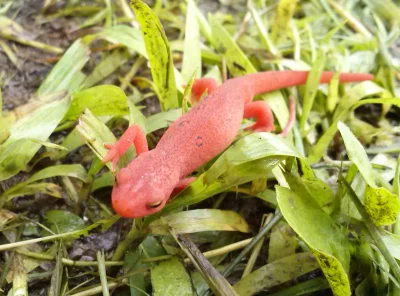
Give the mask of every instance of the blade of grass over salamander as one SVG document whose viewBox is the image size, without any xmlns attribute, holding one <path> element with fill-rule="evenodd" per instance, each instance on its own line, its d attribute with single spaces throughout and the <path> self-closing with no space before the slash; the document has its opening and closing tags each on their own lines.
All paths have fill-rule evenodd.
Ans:
<svg viewBox="0 0 400 296">
<path fill-rule="evenodd" d="M 213 15 L 209 15 L 209 19 L 212 30 L 214 47 L 222 54 L 226 61 L 227 66 L 231 74 L 236 77 L 258 72 L 257 70 L 237 44 L 232 38 L 228 32 L 217 20 Z M 280 91 L 275 91 L 260 96 L 268 103 L 276 117 L 281 127 L 284 127 L 287 123 L 289 116 L 288 108 L 285 102 L 284 97 Z"/>
<path fill-rule="evenodd" d="M 211 196 L 238 185 L 243 184 L 266 175 L 277 165 L 288 156 L 300 157 L 298 153 L 288 145 L 286 141 L 280 136 L 268 133 L 255 133 L 242 138 L 238 141 L 222 154 L 210 168 L 210 169 L 201 175 L 170 203 L 166 205 L 162 213 L 166 213 L 175 209 L 197 203 Z M 153 219 L 157 215 L 152 215 L 149 219 Z"/>
<path fill-rule="evenodd" d="M 307 135 L 306 129 L 306 125 L 316 96 L 319 83 L 322 72 L 325 66 L 325 53 L 322 47 L 318 51 L 316 60 L 315 60 L 308 76 L 306 84 L 306 88 L 303 100 L 303 108 L 302 113 L 300 119 L 300 130 L 303 137 Z"/>
<path fill-rule="evenodd" d="M 150 8 L 143 2 L 139 0 L 132 0 L 131 5 L 136 15 L 138 21 L 141 26 L 142 33 L 151 67 L 151 72 L 159 99 L 163 110 L 168 110 L 179 106 L 178 101 L 176 84 L 175 83 L 174 68 L 168 41 L 163 28 L 158 18 Z"/>
</svg>

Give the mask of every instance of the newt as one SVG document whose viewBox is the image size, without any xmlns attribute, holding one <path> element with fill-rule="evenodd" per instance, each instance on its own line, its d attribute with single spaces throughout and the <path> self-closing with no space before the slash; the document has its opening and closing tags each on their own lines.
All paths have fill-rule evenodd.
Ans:
<svg viewBox="0 0 400 296">
<path fill-rule="evenodd" d="M 195 98 L 199 98 L 207 89 L 207 95 L 202 99 L 191 109 L 172 124 L 164 134 L 154 149 L 149 151 L 145 134 L 138 125 L 131 125 L 115 144 L 104 144 L 108 151 L 102 162 L 112 161 L 113 167 L 117 165 L 118 159 L 127 151 L 132 143 L 136 150 L 137 157 L 130 162 L 127 167 L 121 169 L 116 176 L 116 181 L 112 193 L 112 206 L 118 215 L 128 218 L 137 218 L 153 214 L 161 210 L 174 192 L 180 191 L 192 182 L 195 178 L 187 176 L 217 155 L 230 145 L 237 135 L 243 118 L 255 118 L 256 122 L 248 128 L 255 132 L 270 132 L 274 130 L 273 114 L 267 103 L 263 101 L 252 101 L 255 95 L 283 88 L 305 84 L 309 71 L 271 71 L 261 72 L 227 80 L 219 87 L 213 79 L 207 78 L 195 80 L 192 89 Z M 340 82 L 356 82 L 374 79 L 372 75 L 357 73 L 344 73 L 339 76 Z M 323 72 L 319 83 L 328 83 L 335 73 Z M 291 105 L 292 115 L 287 127 L 294 121 L 294 109 Z M 290 128 L 284 128 L 283 135 L 287 133 Z"/>
</svg>

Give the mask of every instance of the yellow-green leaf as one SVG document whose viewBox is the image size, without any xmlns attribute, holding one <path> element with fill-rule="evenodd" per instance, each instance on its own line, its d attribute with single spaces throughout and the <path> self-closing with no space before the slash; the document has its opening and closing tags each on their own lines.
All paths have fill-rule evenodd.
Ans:
<svg viewBox="0 0 400 296">
<path fill-rule="evenodd" d="M 177 91 L 175 82 L 174 69 L 169 44 L 163 28 L 158 18 L 150 8 L 143 2 L 139 0 L 132 0 L 131 5 L 136 15 L 138 21 L 140 25 L 148 56 L 151 68 L 151 72 L 157 93 L 163 110 L 166 110 L 178 107 L 178 102 Z"/>
<path fill-rule="evenodd" d="M 192 287 L 190 278 L 187 272 L 183 263 L 177 258 L 173 256 L 173 258 L 163 261 L 155 265 L 151 270 L 151 280 L 153 288 L 153 296 L 172 296 L 176 295 L 189 296 L 193 296 L 194 292 Z"/>
<path fill-rule="evenodd" d="M 266 265 L 254 271 L 236 283 L 233 287 L 239 294 L 248 296 L 253 295 L 260 291 L 269 289 L 282 283 L 287 282 L 318 268 L 318 263 L 310 251 L 285 257 L 272 263 Z"/>
<path fill-rule="evenodd" d="M 365 197 L 364 204 L 366 210 L 372 219 L 373 223 L 378 226 L 388 225 L 393 224 L 396 220 L 400 210 L 400 204 L 398 199 L 396 195 L 390 192 L 386 189 L 382 187 L 378 188 L 367 186 L 365 193 Z"/>
<path fill-rule="evenodd" d="M 297 2 L 300 0 L 280 0 L 277 9 L 277 13 L 274 21 L 272 27 L 272 40 L 276 43 L 282 38 L 285 36 L 289 26 L 289 24 L 292 18 L 296 8 Z"/>
<path fill-rule="evenodd" d="M 166 222 L 172 229 L 173 227 L 175 233 L 191 233 L 207 231 L 232 231 L 249 232 L 249 226 L 245 220 L 238 214 L 232 211 L 225 211 L 214 209 L 199 209 L 201 210 L 196 210 L 181 212 L 164 216 L 160 219 L 152 222 L 149 226 L 149 231 L 153 234 L 157 235 L 164 234 L 170 233 L 165 225 Z"/>
<path fill-rule="evenodd" d="M 93 114 L 98 116 L 111 115 L 115 116 L 127 114 L 129 110 L 128 107 L 127 98 L 124 92 L 119 87 L 111 85 L 102 85 L 83 90 L 73 95 L 73 99 L 70 108 L 64 118 L 64 120 L 75 120 L 78 116 L 82 114 L 87 107 Z"/>
<path fill-rule="evenodd" d="M 350 295 L 350 287 L 347 272 L 349 270 L 350 256 L 349 246 L 346 235 L 341 230 L 335 223 L 329 215 L 325 213 L 308 191 L 299 187 L 296 192 L 284 187 L 276 186 L 278 203 L 284 217 L 289 224 L 304 241 L 311 247 L 313 252 L 318 260 L 324 273 L 328 280 L 332 289 L 336 295 Z"/>
</svg>

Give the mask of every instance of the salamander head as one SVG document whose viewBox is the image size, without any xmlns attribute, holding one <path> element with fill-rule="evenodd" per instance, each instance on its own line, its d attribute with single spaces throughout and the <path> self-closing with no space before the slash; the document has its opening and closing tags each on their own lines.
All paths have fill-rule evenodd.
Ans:
<svg viewBox="0 0 400 296">
<path fill-rule="evenodd" d="M 147 158 L 147 153 L 143 153 L 131 162 L 128 167 L 121 169 L 116 178 L 116 183 L 112 192 L 112 205 L 117 214 L 126 218 L 138 218 L 153 214 L 159 211 L 164 207 L 170 196 L 175 186 L 179 180 L 179 174 L 175 174 L 162 166 L 162 162 L 158 162 L 154 166 L 152 160 Z"/>
</svg>

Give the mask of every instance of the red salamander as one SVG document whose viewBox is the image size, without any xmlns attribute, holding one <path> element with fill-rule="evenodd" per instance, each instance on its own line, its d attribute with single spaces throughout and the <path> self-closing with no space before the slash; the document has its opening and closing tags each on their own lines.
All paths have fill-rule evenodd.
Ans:
<svg viewBox="0 0 400 296">
<path fill-rule="evenodd" d="M 252 74 L 241 77 L 230 79 L 219 86 L 210 78 L 196 80 L 193 86 L 193 94 L 197 98 L 207 89 L 208 95 L 171 125 L 154 149 L 149 152 L 145 135 L 139 126 L 133 124 L 115 144 L 109 144 L 105 145 L 109 150 L 103 161 L 112 161 L 115 168 L 119 158 L 129 147 L 133 142 L 138 156 L 117 174 L 116 181 L 112 193 L 112 205 L 117 214 L 123 217 L 134 218 L 146 216 L 160 211 L 169 199 L 174 189 L 183 189 L 195 178 L 187 178 L 188 175 L 220 153 L 232 143 L 238 133 L 243 118 L 256 118 L 256 123 L 249 128 L 254 131 L 270 132 L 274 130 L 273 115 L 268 105 L 263 101 L 251 102 L 255 95 L 283 88 L 304 84 L 307 79 L 309 71 L 271 71 Z M 356 82 L 374 79 L 371 74 L 352 73 L 340 74 L 339 81 L 344 82 Z M 328 83 L 334 74 L 330 72 L 323 72 L 320 83 Z"/>
</svg>

